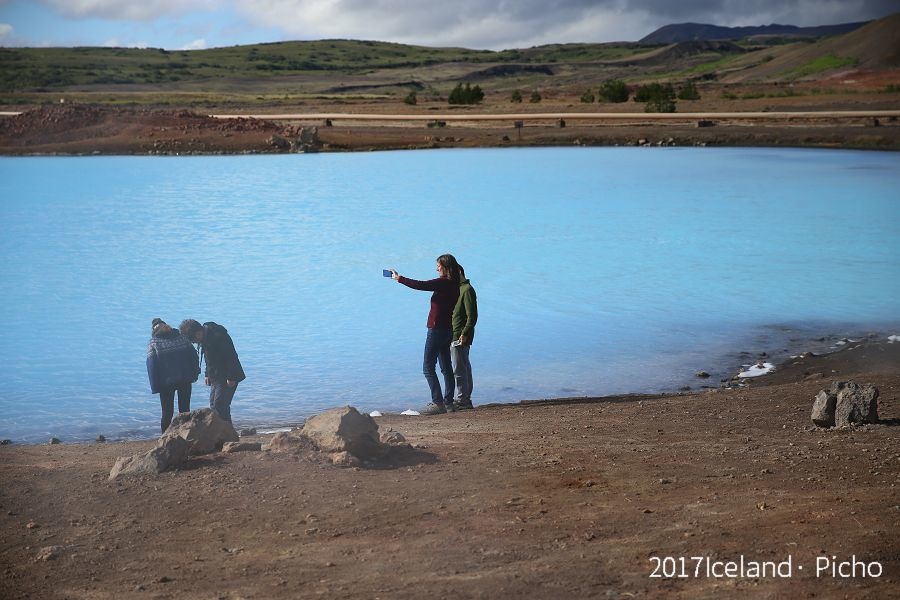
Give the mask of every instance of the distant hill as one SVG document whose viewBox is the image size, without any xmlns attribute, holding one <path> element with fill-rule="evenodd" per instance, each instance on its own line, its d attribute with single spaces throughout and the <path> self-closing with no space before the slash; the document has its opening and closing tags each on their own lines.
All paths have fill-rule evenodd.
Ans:
<svg viewBox="0 0 900 600">
<path fill-rule="evenodd" d="M 637 42 L 643 44 L 669 44 L 688 41 L 701 40 L 738 40 L 758 36 L 803 37 L 817 38 L 848 33 L 866 24 L 867 22 L 852 23 L 813 27 L 800 27 L 775 24 L 763 26 L 730 27 L 693 23 L 673 24 L 662 27 Z"/>
<path fill-rule="evenodd" d="M 900 12 L 868 23 L 863 27 L 843 35 L 821 40 L 813 44 L 798 44 L 775 57 L 751 68 L 736 72 L 722 79 L 727 82 L 754 81 L 788 81 L 807 78 L 818 79 L 831 73 L 851 69 L 883 70 L 900 68 L 900 38 L 897 34 L 900 29 Z"/>
</svg>

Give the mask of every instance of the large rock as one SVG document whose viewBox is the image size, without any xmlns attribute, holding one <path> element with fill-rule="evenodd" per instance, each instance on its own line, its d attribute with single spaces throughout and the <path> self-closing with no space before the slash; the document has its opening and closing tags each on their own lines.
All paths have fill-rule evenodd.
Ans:
<svg viewBox="0 0 900 600">
<path fill-rule="evenodd" d="M 276 452 L 288 452 L 293 451 L 299 448 L 303 448 L 308 443 L 305 439 L 287 432 L 279 432 L 274 435 L 265 447 L 265 450 Z"/>
<path fill-rule="evenodd" d="M 179 437 L 168 437 L 163 436 L 155 448 L 144 454 L 139 454 L 129 457 L 119 457 L 111 470 L 109 477 L 110 482 L 123 475 L 138 474 L 157 474 L 178 466 L 186 460 L 189 450 L 189 442 Z"/>
<path fill-rule="evenodd" d="M 833 382 L 830 389 L 826 390 L 822 390 L 817 394 L 813 405 L 811 418 L 815 425 L 822 427 L 833 427 L 835 424 L 835 410 L 838 392 L 846 385 L 846 382 Z"/>
<path fill-rule="evenodd" d="M 381 453 L 382 446 L 379 440 L 378 427 L 374 419 L 368 415 L 359 413 L 354 407 L 348 406 L 330 410 L 326 412 L 309 418 L 306 422 L 300 433 L 312 441 L 320 450 L 328 452 L 348 452 L 361 459 L 371 458 Z"/>
<path fill-rule="evenodd" d="M 840 427 L 852 424 L 873 423 L 878 422 L 877 406 L 878 390 L 873 384 L 861 385 L 849 381 L 837 394 L 835 413 L 835 425 Z"/>
<path fill-rule="evenodd" d="M 200 455 L 207 454 L 221 450 L 226 442 L 239 442 L 239 437 L 231 424 L 225 421 L 211 408 L 204 408 L 185 413 L 178 414 L 174 417 L 169 427 L 160 439 L 161 444 L 163 439 L 171 437 L 180 437 L 189 443 L 189 455 Z"/>
</svg>

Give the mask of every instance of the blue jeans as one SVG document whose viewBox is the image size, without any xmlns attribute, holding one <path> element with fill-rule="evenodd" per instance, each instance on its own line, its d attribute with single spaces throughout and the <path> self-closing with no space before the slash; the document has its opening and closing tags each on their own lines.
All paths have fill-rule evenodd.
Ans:
<svg viewBox="0 0 900 600">
<path fill-rule="evenodd" d="M 231 387 L 227 385 L 226 381 L 210 381 L 210 407 L 224 420 L 229 423 L 232 423 L 231 414 L 231 404 L 238 385 Z"/>
<path fill-rule="evenodd" d="M 431 392 L 432 402 L 439 404 L 452 402 L 455 389 L 454 376 L 451 359 L 450 346 L 452 339 L 452 332 L 451 328 L 443 329 L 428 329 L 424 351 L 423 372 Z M 442 394 L 441 386 L 437 376 L 435 367 L 438 360 L 444 379 L 445 394 Z"/>
</svg>

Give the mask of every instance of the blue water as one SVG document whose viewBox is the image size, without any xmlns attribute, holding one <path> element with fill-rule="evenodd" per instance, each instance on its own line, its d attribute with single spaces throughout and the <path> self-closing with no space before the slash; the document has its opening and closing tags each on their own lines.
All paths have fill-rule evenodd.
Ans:
<svg viewBox="0 0 900 600">
<path fill-rule="evenodd" d="M 786 149 L 551 148 L 227 157 L 0 158 L 0 238 L 3 332 L 0 342 L 0 437 L 28 441 L 155 436 L 160 404 L 149 392 L 144 359 L 151 318 L 214 320 L 229 328 L 248 376 L 236 394 L 233 410 L 237 425 L 294 423 L 325 408 L 349 403 L 365 410 L 396 411 L 423 406 L 429 395 L 420 369 L 429 297 L 381 277 L 383 267 L 420 279 L 433 277 L 435 257 L 449 250 L 463 263 L 478 293 L 480 316 L 472 356 L 476 404 L 526 399 L 672 390 L 699 383 L 693 374 L 701 368 L 713 374 L 710 385 L 734 373 L 748 352 L 786 353 L 822 336 L 900 333 L 900 154 Z M 206 405 L 207 389 L 197 384 L 192 406 Z"/>
</svg>

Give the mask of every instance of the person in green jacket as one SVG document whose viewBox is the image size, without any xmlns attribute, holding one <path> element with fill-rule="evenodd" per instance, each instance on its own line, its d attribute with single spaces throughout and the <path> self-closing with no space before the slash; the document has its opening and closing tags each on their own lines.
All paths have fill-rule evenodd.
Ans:
<svg viewBox="0 0 900 600">
<path fill-rule="evenodd" d="M 458 410 L 473 409 L 471 395 L 473 388 L 473 382 L 471 366 L 469 357 L 470 349 L 474 336 L 474 329 L 478 318 L 476 293 L 470 282 L 466 277 L 463 267 L 459 265 L 460 279 L 459 297 L 455 305 L 452 315 L 452 324 L 454 340 L 451 346 L 451 355 L 454 368 L 454 375 L 457 393 L 457 398 L 453 408 Z"/>
</svg>

